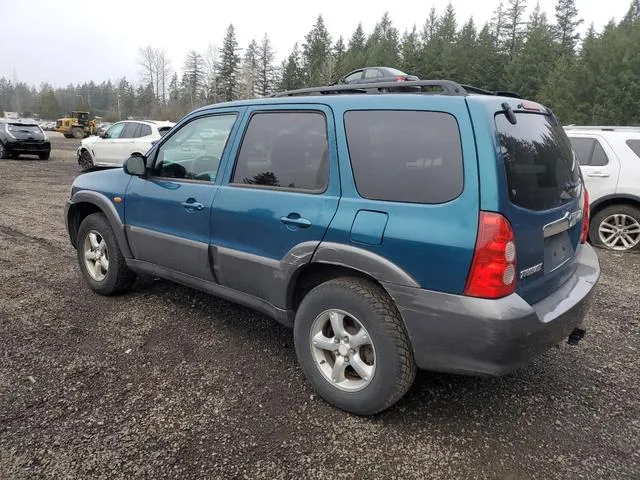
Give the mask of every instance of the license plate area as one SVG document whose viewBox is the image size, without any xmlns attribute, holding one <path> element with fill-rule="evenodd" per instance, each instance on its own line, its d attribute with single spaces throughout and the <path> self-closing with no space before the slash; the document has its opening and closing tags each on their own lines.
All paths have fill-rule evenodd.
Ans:
<svg viewBox="0 0 640 480">
<path fill-rule="evenodd" d="M 545 252 L 544 257 L 544 273 L 545 275 L 554 271 L 572 259 L 575 253 L 568 231 L 565 231 L 544 239 L 544 248 Z"/>
</svg>

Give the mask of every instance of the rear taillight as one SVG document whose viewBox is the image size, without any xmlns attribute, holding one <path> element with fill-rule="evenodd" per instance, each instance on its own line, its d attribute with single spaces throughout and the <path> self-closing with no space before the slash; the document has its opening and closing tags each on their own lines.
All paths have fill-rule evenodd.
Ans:
<svg viewBox="0 0 640 480">
<path fill-rule="evenodd" d="M 406 81 L 407 79 L 407 77 L 403 76 L 396 76 L 395 79 L 395 81 L 399 82 L 402 81 Z"/>
<path fill-rule="evenodd" d="M 516 284 L 516 251 L 513 232 L 510 224 L 507 219 L 498 213 L 488 212 L 480 212 L 478 234 L 473 259 L 464 294 L 469 296 L 494 299 L 506 296 L 514 292 Z"/>
<path fill-rule="evenodd" d="M 589 229 L 589 198 L 588 191 L 583 186 L 583 219 L 581 237 L 581 243 L 586 243 L 587 241 Z"/>
</svg>

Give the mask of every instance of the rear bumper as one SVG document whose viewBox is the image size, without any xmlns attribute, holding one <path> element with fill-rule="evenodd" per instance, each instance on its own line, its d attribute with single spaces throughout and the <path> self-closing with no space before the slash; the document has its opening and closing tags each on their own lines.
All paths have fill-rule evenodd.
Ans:
<svg viewBox="0 0 640 480">
<path fill-rule="evenodd" d="M 574 328 L 582 326 L 600 271 L 597 255 L 590 245 L 581 245 L 577 254 L 574 275 L 553 294 L 534 304 L 530 305 L 516 294 L 497 300 L 480 299 L 388 284 L 384 285 L 396 302 L 404 320 L 412 345 L 415 361 L 420 368 L 446 372 L 487 375 L 501 375 L 524 365 L 543 352 L 567 338 Z"/>
<path fill-rule="evenodd" d="M 51 145 L 49 141 L 39 143 L 8 142 L 4 144 L 5 149 L 8 153 L 15 154 L 34 155 L 50 153 L 51 149 Z"/>
</svg>

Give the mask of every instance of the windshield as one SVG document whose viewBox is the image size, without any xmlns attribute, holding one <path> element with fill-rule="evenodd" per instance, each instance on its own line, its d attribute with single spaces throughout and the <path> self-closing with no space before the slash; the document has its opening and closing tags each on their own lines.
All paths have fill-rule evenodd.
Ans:
<svg viewBox="0 0 640 480">
<path fill-rule="evenodd" d="M 510 199 L 513 204 L 527 209 L 539 211 L 559 207 L 580 195 L 580 177 L 579 168 L 570 143 L 562 127 L 548 115 L 529 113 L 516 113 L 517 123 L 513 126 L 504 114 L 498 113 L 495 118 L 498 135 L 505 167 Z"/>
</svg>

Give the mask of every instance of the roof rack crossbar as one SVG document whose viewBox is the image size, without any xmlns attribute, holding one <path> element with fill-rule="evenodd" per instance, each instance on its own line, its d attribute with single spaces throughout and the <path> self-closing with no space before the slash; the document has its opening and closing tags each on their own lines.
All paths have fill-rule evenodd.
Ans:
<svg viewBox="0 0 640 480">
<path fill-rule="evenodd" d="M 401 89 L 410 93 L 418 93 L 410 89 L 413 87 L 438 87 L 442 91 L 431 91 L 422 93 L 439 93 L 447 95 L 461 96 L 467 94 L 467 91 L 458 83 L 448 80 L 419 80 L 417 81 L 391 82 L 385 82 L 362 84 L 339 85 L 312 87 L 280 92 L 271 95 L 271 97 L 284 97 L 333 94 L 364 93 L 386 93 L 390 90 L 394 90 Z"/>
</svg>

